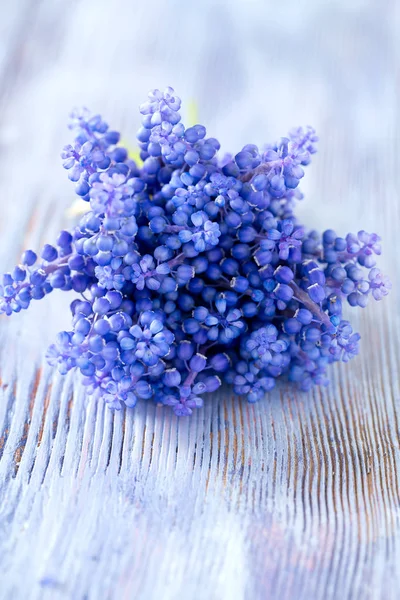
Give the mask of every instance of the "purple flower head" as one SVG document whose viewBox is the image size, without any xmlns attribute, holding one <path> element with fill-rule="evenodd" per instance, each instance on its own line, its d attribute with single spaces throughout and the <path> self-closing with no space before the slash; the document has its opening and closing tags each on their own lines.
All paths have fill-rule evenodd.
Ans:
<svg viewBox="0 0 400 600">
<path fill-rule="evenodd" d="M 359 306 L 363 308 L 367 305 L 368 301 L 368 295 L 370 291 L 370 283 L 365 280 L 361 280 L 353 282 L 352 291 L 348 294 L 347 299 L 351 306 Z"/>
<path fill-rule="evenodd" d="M 195 408 L 199 408 L 203 406 L 203 399 L 199 396 L 195 394 L 190 391 L 190 395 L 186 396 L 184 388 L 182 388 L 181 393 L 174 394 L 168 393 L 162 396 L 162 403 L 168 406 L 171 406 L 174 412 L 178 416 L 190 416 Z"/>
<path fill-rule="evenodd" d="M 92 116 L 87 109 L 75 111 L 71 114 L 71 119 L 70 128 L 76 131 L 75 143 L 64 147 L 62 154 L 64 168 L 69 169 L 69 177 L 72 181 L 79 182 L 76 188 L 77 195 L 86 196 L 89 190 L 88 177 L 97 172 L 103 171 L 111 165 L 111 157 L 113 157 L 112 147 L 118 143 L 120 136 L 118 132 L 114 131 L 109 131 L 108 126 L 99 115 Z M 121 148 L 117 151 L 119 159 L 125 160 L 127 154 L 125 150 Z"/>
<path fill-rule="evenodd" d="M 359 264 L 368 268 L 373 267 L 376 263 L 374 255 L 381 255 L 381 243 L 380 245 L 381 238 L 375 233 L 370 234 L 363 230 L 360 230 L 357 235 L 349 233 L 346 237 L 347 249 L 348 253 L 357 257 Z"/>
<path fill-rule="evenodd" d="M 135 364 L 130 369 L 126 368 L 119 368 L 115 369 L 112 376 L 107 376 L 100 379 L 97 385 L 92 386 L 93 391 L 106 402 L 108 406 L 118 410 L 124 405 L 130 409 L 135 406 L 139 398 L 148 399 L 152 397 L 154 391 L 152 387 L 148 382 L 140 378 L 143 373 L 142 368 L 137 369 Z"/>
<path fill-rule="evenodd" d="M 306 165 L 310 163 L 310 154 L 314 154 L 316 151 L 316 143 L 319 139 L 315 131 L 312 127 L 309 126 L 304 129 L 300 127 L 292 129 L 289 133 L 289 136 L 292 144 L 291 146 L 292 152 L 301 163 L 299 164 Z"/>
<path fill-rule="evenodd" d="M 181 100 L 175 93 L 172 87 L 168 87 L 162 92 L 156 88 L 148 93 L 148 100 L 140 106 L 140 111 L 142 115 L 152 115 L 152 125 L 158 125 L 163 122 L 178 123 L 180 120 L 179 110 L 181 105 Z"/>
<path fill-rule="evenodd" d="M 210 199 L 204 190 L 205 185 L 204 180 L 195 185 L 190 185 L 186 188 L 178 188 L 175 190 L 175 194 L 172 199 L 172 201 L 175 207 L 178 208 L 186 204 L 187 205 L 192 206 L 199 210 L 203 209 L 206 203 Z"/>
<path fill-rule="evenodd" d="M 270 391 L 275 385 L 275 380 L 273 377 L 261 376 L 255 373 L 250 368 L 246 372 L 238 374 L 235 376 L 233 381 L 235 394 L 246 395 L 249 403 L 254 403 L 262 399 L 268 391 Z"/>
<path fill-rule="evenodd" d="M 137 136 L 141 147 L 150 157 L 158 157 L 162 156 L 167 163 L 179 166 L 183 165 L 183 158 L 187 150 L 187 145 L 184 139 L 185 127 L 180 123 L 181 117 L 179 112 L 181 101 L 175 94 L 172 88 L 168 87 L 162 92 L 157 89 L 152 90 L 148 95 L 148 101 L 141 105 L 140 110 L 143 116 L 142 122 L 143 126 L 139 131 Z"/>
<path fill-rule="evenodd" d="M 326 368 L 324 364 L 320 364 L 312 359 L 300 360 L 296 359 L 291 366 L 289 373 L 289 380 L 298 384 L 299 388 L 303 391 L 309 391 L 314 385 L 327 386 L 329 383 L 326 373 Z"/>
<path fill-rule="evenodd" d="M 238 197 L 242 184 L 232 177 L 228 177 L 220 173 L 213 173 L 210 177 L 210 182 L 205 186 L 205 190 L 208 195 L 214 198 L 214 200 L 218 207 L 223 207 L 228 203 Z"/>
<path fill-rule="evenodd" d="M 88 203 L 88 212 L 79 218 L 72 231 L 63 231 L 37 253 L 26 249 L 20 263 L 0 278 L 0 314 L 19 312 L 55 290 L 72 291 L 78 296 L 71 304 L 72 330 L 61 332 L 47 354 L 47 360 L 64 374 L 75 368 L 89 393 L 113 408 L 133 407 L 140 398 L 170 405 L 177 415 L 187 415 L 202 404 L 203 393 L 216 391 L 221 384 L 218 375 L 252 403 L 262 398 L 284 374 L 304 390 L 327 383 L 326 370 L 334 361 L 347 361 L 358 353 L 359 336 L 342 316 L 345 299 L 351 307 L 364 307 L 370 297 L 379 300 L 389 292 L 391 284 L 375 267 L 375 257 L 381 253 L 379 236 L 362 231 L 339 238 L 333 230 L 306 233 L 295 214 L 296 200 L 303 198 L 298 186 L 318 142 L 313 128 L 295 129 L 276 143 L 259 148 L 251 143 L 221 160 L 217 155 L 220 145 L 217 139 L 206 137 L 206 128 L 199 124 L 186 128 L 181 121 L 180 102 L 172 88 L 151 91 L 141 108 L 142 124 L 137 135 L 140 152 L 140 165 L 130 159 L 126 150 L 118 145 L 120 137 L 99 115 L 92 115 L 85 109 L 72 114 L 73 139 L 62 153 L 63 164 L 75 186 L 75 192 Z"/>
<path fill-rule="evenodd" d="M 218 341 L 225 344 L 229 343 L 235 338 L 245 331 L 246 325 L 243 319 L 243 314 L 241 310 L 236 308 L 229 308 L 226 299 L 225 294 L 221 294 L 215 301 L 216 311 L 211 311 L 203 306 L 196 307 L 192 316 L 208 330 L 207 336 L 210 341 Z"/>
<path fill-rule="evenodd" d="M 244 341 L 244 350 L 254 359 L 260 361 L 262 365 L 267 365 L 273 361 L 279 363 L 281 358 L 277 356 L 287 349 L 287 343 L 283 340 L 278 338 L 278 330 L 274 325 L 270 324 L 251 333 L 251 335 Z"/>
<path fill-rule="evenodd" d="M 100 115 L 92 115 L 90 111 L 85 107 L 73 110 L 70 115 L 70 119 L 69 128 L 78 131 L 79 134 L 87 139 L 95 139 L 96 134 L 101 138 L 108 130 L 108 124 L 104 121 Z M 114 143 L 118 141 L 117 139 Z"/>
<path fill-rule="evenodd" d="M 142 148 L 145 147 L 151 156 L 161 156 L 170 164 L 178 166 L 182 164 L 187 150 L 187 145 L 183 138 L 185 130 L 181 123 L 175 124 L 168 121 L 164 121 L 160 124 L 152 127 L 150 135 L 146 144 L 141 144 Z M 170 113 L 172 115 L 178 113 Z M 170 118 L 176 118 L 171 116 Z"/>
<path fill-rule="evenodd" d="M 52 366 L 56 366 L 61 374 L 65 374 L 77 365 L 77 360 L 81 355 L 81 350 L 72 343 L 72 333 L 64 331 L 59 333 L 57 336 L 56 343 L 51 345 L 48 349 L 46 356 L 48 363 Z"/>
<path fill-rule="evenodd" d="M 136 202 L 127 202 L 134 195 L 134 190 L 132 186 L 125 175 L 118 173 L 114 173 L 110 175 L 106 173 L 101 173 L 97 181 L 93 182 L 89 193 L 90 199 L 90 203 L 92 210 L 95 215 L 101 215 L 105 212 L 108 217 L 127 217 L 133 215 L 136 210 Z"/>
<path fill-rule="evenodd" d="M 343 362 L 347 362 L 359 353 L 359 347 L 358 343 L 360 339 L 360 335 L 358 333 L 354 333 L 349 321 L 341 321 L 334 337 L 330 351 L 336 360 L 342 360 Z"/>
<path fill-rule="evenodd" d="M 146 255 L 137 263 L 132 265 L 131 270 L 131 275 L 130 279 L 135 285 L 138 290 L 143 290 L 146 285 L 152 289 L 158 289 L 160 286 L 160 282 L 153 276 L 155 273 L 155 261 L 151 255 Z"/>
<path fill-rule="evenodd" d="M 136 405 L 138 399 L 136 394 L 134 393 L 131 377 L 125 377 L 118 381 L 116 381 L 109 377 L 103 381 L 101 386 L 102 392 L 102 396 L 105 402 L 110 406 L 117 409 L 121 408 L 124 404 L 129 407 L 132 407 Z"/>
<path fill-rule="evenodd" d="M 121 290 L 126 282 L 124 275 L 121 273 L 115 272 L 110 266 L 106 266 L 102 267 L 98 265 L 95 269 L 95 273 L 98 280 L 100 286 L 106 289 L 112 289 Z"/>
<path fill-rule="evenodd" d="M 266 250 L 277 250 L 280 259 L 284 260 L 288 260 L 290 251 L 291 249 L 296 250 L 300 249 L 304 235 L 304 229 L 300 227 L 296 228 L 291 218 L 278 223 L 278 229 L 270 229 L 267 234 L 267 238 L 260 243 L 261 249 Z M 298 251 L 293 253 L 297 260 Z"/>
<path fill-rule="evenodd" d="M 129 267 L 123 270 L 124 274 L 135 286 L 139 290 L 147 289 L 155 291 L 160 290 L 160 293 L 176 290 L 176 283 L 174 279 L 165 277 L 172 271 L 168 262 L 162 263 L 156 266 L 155 260 L 151 255 L 147 254 L 141 258 L 138 262 L 134 263 Z M 180 265 L 177 270 L 177 280 L 179 275 L 181 267 L 187 267 L 190 271 L 192 275 L 192 268 L 187 265 Z"/>
<path fill-rule="evenodd" d="M 378 268 L 372 268 L 368 274 L 369 280 L 369 285 L 372 295 L 375 300 L 380 300 L 387 295 L 392 287 L 392 285 L 388 277 L 383 275 Z"/>
<path fill-rule="evenodd" d="M 177 416 L 187 416 L 191 415 L 194 409 L 203 406 L 203 400 L 201 397 L 202 394 L 216 391 L 221 384 L 221 381 L 218 376 L 211 376 L 193 384 L 188 384 L 184 382 L 176 390 L 172 390 L 168 387 L 164 389 L 164 393 L 162 396 L 162 402 L 166 405 L 171 406 Z"/>
<path fill-rule="evenodd" d="M 158 363 L 159 359 L 166 356 L 170 352 L 170 348 L 175 338 L 174 334 L 163 326 L 165 325 L 159 320 L 154 312 L 150 311 L 145 311 L 140 317 L 138 324 L 132 326 L 129 330 L 129 336 L 121 339 L 121 346 L 125 349 L 132 349 L 136 358 L 148 366 L 152 366 Z"/>
<path fill-rule="evenodd" d="M 300 128 L 291 132 L 289 138 L 283 138 L 274 146 L 268 146 L 262 157 L 262 162 L 260 166 L 256 171 L 256 175 L 252 179 L 252 185 L 254 190 L 262 190 L 267 189 L 270 195 L 274 198 L 282 198 L 289 192 L 297 187 L 301 178 L 305 175 L 301 165 L 307 165 L 310 161 L 310 154 L 315 151 L 314 143 L 318 140 L 313 129 L 310 128 L 305 132 Z"/>
<path fill-rule="evenodd" d="M 218 244 L 221 233 L 218 223 L 210 221 L 207 214 L 201 210 L 191 215 L 191 221 L 194 227 L 191 229 L 185 229 L 179 232 L 179 239 L 183 244 L 192 241 L 194 245 L 194 249 L 199 253 L 203 252 Z"/>
</svg>

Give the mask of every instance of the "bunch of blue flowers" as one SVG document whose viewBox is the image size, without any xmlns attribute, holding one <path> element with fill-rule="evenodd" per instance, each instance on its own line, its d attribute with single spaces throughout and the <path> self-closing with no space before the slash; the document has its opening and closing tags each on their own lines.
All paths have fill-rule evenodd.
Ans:
<svg viewBox="0 0 400 600">
<path fill-rule="evenodd" d="M 202 394 L 215 391 L 225 381 L 252 403 L 262 398 L 282 376 L 304 389 L 327 384 L 326 370 L 330 363 L 349 360 L 358 353 L 359 336 L 342 316 L 343 303 L 365 308 L 370 296 L 378 301 L 390 291 L 390 283 L 375 266 L 375 255 L 381 254 L 380 237 L 362 231 L 339 238 L 334 231 L 307 231 L 294 216 L 295 202 L 303 197 L 297 187 L 314 152 L 317 138 L 312 128 L 292 130 L 286 138 L 261 150 L 250 143 L 234 156 L 217 157 L 220 144 L 215 138 L 207 138 L 204 125 L 186 128 L 181 122 L 180 100 L 170 87 L 163 92 L 154 89 L 140 108 L 143 123 L 137 135 L 142 165 L 136 164 L 119 144 L 120 135 L 97 116 L 91 116 L 86 110 L 72 114 L 73 143 L 63 148 L 63 164 L 79 196 L 88 203 L 88 209 L 73 232 L 61 231 L 55 245 L 45 245 L 40 256 L 28 249 L 12 272 L 4 274 L 0 291 L 0 312 L 7 315 L 28 308 L 32 300 L 40 299 L 54 290 L 74 291 L 77 296 L 71 304 L 72 330 L 60 332 L 48 351 L 47 360 L 63 374 L 77 368 L 88 391 L 114 408 L 133 407 L 140 398 L 171 406 L 177 415 L 188 415 L 203 403 Z"/>
</svg>

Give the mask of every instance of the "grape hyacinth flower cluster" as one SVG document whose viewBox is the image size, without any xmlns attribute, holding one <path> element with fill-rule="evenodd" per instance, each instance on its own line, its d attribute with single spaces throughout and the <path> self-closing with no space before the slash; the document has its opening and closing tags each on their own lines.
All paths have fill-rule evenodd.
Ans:
<svg viewBox="0 0 400 600">
<path fill-rule="evenodd" d="M 202 396 L 226 382 L 251 402 L 260 401 L 280 377 L 287 379 L 304 390 L 327 383 L 327 369 L 332 362 L 349 360 L 357 354 L 360 337 L 342 315 L 344 305 L 365 307 L 371 297 L 380 301 L 392 286 L 375 265 L 381 249 L 379 236 L 362 231 L 342 237 L 329 229 L 321 235 L 300 225 L 294 213 L 296 201 L 303 198 L 297 187 L 316 148 L 317 136 L 312 128 L 295 129 L 277 143 L 260 149 L 250 143 L 233 157 L 218 158 L 219 142 L 206 136 L 206 128 L 200 124 L 187 128 L 181 123 L 180 100 L 170 87 L 163 92 L 154 89 L 140 108 L 143 123 L 137 135 L 142 163 L 137 165 L 119 143 L 120 136 L 102 118 L 83 111 L 72 114 L 73 143 L 62 150 L 63 165 L 78 194 L 89 208 L 73 231 L 61 231 L 54 245 L 47 244 L 39 255 L 28 249 L 12 272 L 3 275 L 0 290 L 0 312 L 10 316 L 55 290 L 73 291 L 71 331 L 62 331 L 47 352 L 48 362 L 64 374 L 74 368 L 79 371 L 87 391 L 114 408 L 133 407 L 140 398 L 171 406 L 177 415 L 188 415 L 203 403 Z"/>
</svg>

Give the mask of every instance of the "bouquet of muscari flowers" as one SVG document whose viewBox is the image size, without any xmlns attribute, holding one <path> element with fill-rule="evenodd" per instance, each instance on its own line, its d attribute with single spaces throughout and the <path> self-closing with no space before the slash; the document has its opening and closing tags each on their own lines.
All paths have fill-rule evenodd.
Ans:
<svg viewBox="0 0 400 600">
<path fill-rule="evenodd" d="M 54 246 L 46 243 L 39 256 L 32 250 L 25 251 L 18 266 L 3 276 L 0 288 L 0 312 L 10 316 L 56 289 L 74 292 L 71 331 L 61 331 L 47 353 L 47 361 L 65 375 L 71 368 L 79 371 L 88 392 L 112 408 L 133 407 L 140 398 L 171 406 L 177 415 L 188 415 L 203 403 L 202 394 L 215 391 L 224 381 L 251 403 L 262 399 L 280 377 L 305 390 L 328 383 L 326 372 L 330 363 L 352 359 L 358 352 L 359 335 L 342 316 L 343 303 L 365 308 L 370 296 L 379 301 L 390 290 L 390 283 L 375 266 L 375 256 L 381 253 L 379 236 L 362 231 L 339 238 L 331 229 L 321 234 L 305 229 L 294 216 L 295 203 L 303 197 L 297 186 L 314 152 L 317 138 L 312 128 L 292 130 L 288 136 L 262 150 L 250 143 L 234 156 L 218 157 L 219 141 L 207 137 L 204 125 L 186 127 L 181 123 L 180 100 L 170 87 L 163 92 L 154 89 L 140 108 L 143 123 L 137 134 L 141 161 L 135 162 L 119 144 L 120 134 L 110 129 L 103 119 L 84 110 L 72 113 L 71 127 L 75 140 L 62 151 L 63 165 L 88 209 L 73 231 L 61 231 Z"/>
</svg>

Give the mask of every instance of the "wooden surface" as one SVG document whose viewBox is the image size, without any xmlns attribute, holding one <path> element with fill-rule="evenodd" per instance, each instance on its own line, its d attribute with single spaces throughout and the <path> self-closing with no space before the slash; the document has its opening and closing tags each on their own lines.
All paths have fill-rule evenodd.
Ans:
<svg viewBox="0 0 400 600">
<path fill-rule="evenodd" d="M 400 7 L 398 0 L 277 1 L 263 0 L 185 2 L 176 0 L 123 1 L 3 0 L 0 25 L 0 270 L 11 268 L 23 248 L 54 240 L 58 228 L 69 225 L 66 211 L 73 194 L 60 163 L 59 150 L 69 140 L 65 120 L 71 106 L 84 104 L 101 112 L 132 141 L 139 120 L 136 108 L 151 87 L 172 84 L 185 101 L 197 100 L 201 120 L 223 143 L 224 150 L 240 148 L 244 143 L 269 141 L 295 125 L 313 123 L 321 136 L 320 149 L 303 187 L 308 197 L 300 209 L 306 223 L 319 228 L 334 227 L 342 234 L 362 228 L 379 232 L 385 241 L 382 266 L 395 283 L 391 297 L 352 317 L 363 338 L 361 356 L 349 365 L 333 369 L 330 388 L 302 395 L 282 386 L 257 405 L 246 405 L 227 393 L 216 394 L 189 420 L 175 418 L 169 410 L 144 405 L 132 411 L 115 413 L 87 401 L 72 377 L 62 380 L 43 364 L 43 352 L 58 330 L 68 327 L 67 296 L 56 294 L 11 320 L 0 319 L 0 598 L 5 599 L 96 599 L 172 600 L 311 599 L 394 599 L 400 597 L 399 300 L 399 121 Z"/>
</svg>

